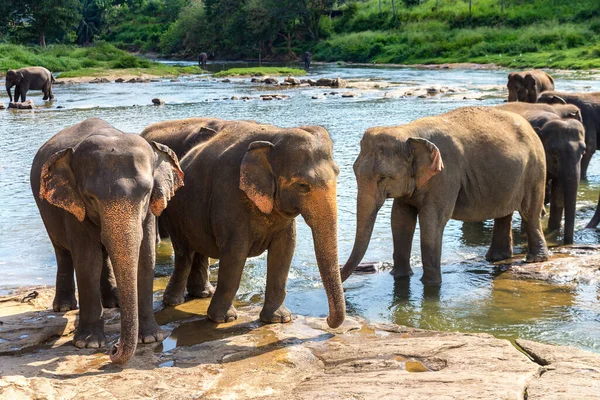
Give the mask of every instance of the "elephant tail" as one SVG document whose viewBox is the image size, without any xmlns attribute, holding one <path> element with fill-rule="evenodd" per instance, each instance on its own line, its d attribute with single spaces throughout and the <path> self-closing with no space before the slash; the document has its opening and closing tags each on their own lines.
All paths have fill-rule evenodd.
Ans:
<svg viewBox="0 0 600 400">
<path fill-rule="evenodd" d="M 54 83 L 56 82 L 55 78 L 51 73 L 51 82 Z"/>
</svg>

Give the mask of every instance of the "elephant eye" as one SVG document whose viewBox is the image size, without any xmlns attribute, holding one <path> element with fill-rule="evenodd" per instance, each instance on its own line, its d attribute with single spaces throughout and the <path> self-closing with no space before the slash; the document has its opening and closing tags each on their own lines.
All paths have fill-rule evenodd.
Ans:
<svg viewBox="0 0 600 400">
<path fill-rule="evenodd" d="M 296 190 L 302 193 L 307 193 L 310 191 L 310 187 L 308 184 L 304 183 L 296 183 L 293 185 L 295 189 Z"/>
<path fill-rule="evenodd" d="M 380 176 L 377 183 L 380 184 L 384 182 L 386 180 L 390 178 L 387 176 Z"/>
</svg>

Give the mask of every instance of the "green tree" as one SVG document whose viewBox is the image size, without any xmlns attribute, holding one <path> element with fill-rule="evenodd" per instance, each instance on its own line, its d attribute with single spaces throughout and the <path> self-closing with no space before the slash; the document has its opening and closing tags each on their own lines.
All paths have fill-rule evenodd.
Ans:
<svg viewBox="0 0 600 400">
<path fill-rule="evenodd" d="M 299 4 L 302 6 L 301 17 L 304 27 L 312 41 L 317 41 L 319 38 L 319 23 L 322 16 L 330 13 L 337 2 L 337 0 L 299 0 Z"/>
<path fill-rule="evenodd" d="M 92 42 L 95 36 L 99 34 L 106 23 L 106 13 L 112 5 L 110 0 L 80 0 L 82 5 L 82 9 L 81 11 L 82 17 L 77 28 L 77 43 L 80 45 L 88 44 Z"/>
<path fill-rule="evenodd" d="M 73 31 L 77 26 L 81 18 L 81 2 L 78 0 L 23 0 L 27 6 L 26 16 L 30 18 L 30 26 L 37 35 L 41 46 L 46 47 L 46 35 L 51 34 L 57 37 L 63 37 L 69 31 Z"/>
</svg>

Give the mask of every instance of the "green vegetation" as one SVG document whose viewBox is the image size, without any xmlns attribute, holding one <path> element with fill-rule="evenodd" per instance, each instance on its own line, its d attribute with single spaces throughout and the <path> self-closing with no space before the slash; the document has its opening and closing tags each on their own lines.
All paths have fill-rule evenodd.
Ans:
<svg viewBox="0 0 600 400">
<path fill-rule="evenodd" d="M 53 45 L 46 48 L 7 44 L 0 44 L 0 71 L 5 71 L 9 69 L 16 69 L 33 65 L 45 67 L 54 72 L 63 72 L 60 77 L 98 76 L 115 75 L 139 75 L 144 74 L 162 76 L 173 76 L 183 74 L 203 73 L 199 67 L 176 67 L 154 62 L 134 56 L 107 43 L 99 43 L 99 44 L 83 48 L 64 45 Z"/>
<path fill-rule="evenodd" d="M 305 70 L 301 69 L 292 68 L 284 67 L 252 67 L 250 68 L 234 68 L 218 72 L 213 75 L 213 76 L 218 78 L 223 77 L 247 77 L 274 76 L 291 75 L 298 76 L 302 76 L 306 74 Z"/>
</svg>

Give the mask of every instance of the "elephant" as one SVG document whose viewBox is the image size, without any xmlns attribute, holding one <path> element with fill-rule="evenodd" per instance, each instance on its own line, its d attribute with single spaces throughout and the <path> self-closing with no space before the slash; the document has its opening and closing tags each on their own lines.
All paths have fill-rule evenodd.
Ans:
<svg viewBox="0 0 600 400">
<path fill-rule="evenodd" d="M 345 303 L 337 256 L 337 215 L 336 192 L 338 169 L 332 157 L 332 143 L 327 131 L 323 127 L 309 126 L 288 129 L 242 121 L 230 121 L 217 135 L 191 149 L 180 162 L 186 176 L 185 185 L 172 200 L 164 213 L 175 254 L 175 269 L 165 291 L 164 301 L 168 306 L 183 303 L 186 284 L 195 259 L 210 257 L 219 259 L 218 285 L 208 308 L 208 318 L 217 323 L 230 322 L 238 317 L 232 302 L 239 286 L 246 258 L 260 255 L 267 249 L 267 280 L 264 305 L 260 314 L 261 321 L 271 323 L 291 321 L 291 313 L 284 304 L 287 278 L 294 251 L 296 231 L 295 218 L 300 213 L 312 231 L 317 262 L 329 303 L 328 326 L 337 327 L 345 320 Z"/>
<path fill-rule="evenodd" d="M 204 67 L 205 67 L 208 57 L 207 53 L 203 52 L 199 54 L 198 61 L 199 66 L 203 68 Z"/>
<path fill-rule="evenodd" d="M 346 280 L 363 258 L 371 238 L 376 217 L 386 198 L 394 198 L 391 220 L 394 249 L 394 267 L 392 273 L 396 279 L 407 278 L 413 275 L 410 263 L 412 241 L 418 217 L 421 233 L 421 251 L 424 271 L 421 280 L 425 285 L 440 285 L 442 280 L 440 267 L 443 229 L 450 218 L 470 222 L 495 219 L 491 246 L 486 255 L 486 260 L 495 261 L 510 258 L 512 254 L 512 213 L 517 210 L 526 222 L 529 248 L 526 262 L 536 262 L 548 259 L 548 251 L 541 225 L 546 171 L 544 149 L 536 133 L 526 120 L 517 114 L 487 107 L 463 107 L 438 116 L 423 118 L 402 126 L 369 128 L 364 134 L 359 155 L 353 165 L 358 187 L 356 236 L 352 252 L 342 271 L 342 279 Z"/>
<path fill-rule="evenodd" d="M 509 73 L 507 86 L 509 91 L 508 102 L 524 102 L 535 103 L 541 92 L 548 91 L 552 91 L 555 89 L 554 80 L 548 73 L 540 70 L 528 70 L 530 71 L 516 72 Z"/>
<path fill-rule="evenodd" d="M 520 103 L 507 103 L 496 107 L 503 110 L 514 112 L 524 117 L 532 126 L 542 141 L 546 155 L 547 173 L 547 188 L 551 188 L 546 195 L 550 202 L 550 214 L 548 230 L 552 232 L 560 229 L 563 210 L 565 210 L 565 225 L 564 244 L 573 244 L 575 213 L 582 155 L 585 151 L 585 130 L 581 118 L 580 110 L 574 105 L 559 105 Z"/>
<path fill-rule="evenodd" d="M 50 71 L 42 67 L 30 67 L 17 70 L 8 70 L 6 74 L 6 88 L 10 101 L 13 102 L 13 98 L 11 92 L 12 87 L 15 86 L 15 92 L 14 101 L 19 103 L 19 97 L 22 102 L 26 101 L 26 93 L 30 90 L 42 90 L 44 94 L 43 100 L 53 99 L 52 84 L 56 81 Z"/>
<path fill-rule="evenodd" d="M 580 110 L 583 124 L 585 129 L 585 133 L 586 151 L 581 162 L 581 179 L 587 179 L 587 170 L 592 157 L 597 148 L 598 142 L 598 137 L 600 134 L 600 92 L 580 93 L 569 93 L 563 92 L 549 91 L 541 94 L 537 100 L 538 103 L 553 104 L 569 104 L 577 106 Z"/>
<path fill-rule="evenodd" d="M 137 135 L 123 133 L 100 119 L 92 118 L 60 131 L 43 145 L 34 158 L 30 179 L 33 194 L 56 255 L 58 269 L 53 307 L 55 311 L 63 311 L 76 308 L 75 289 L 73 275 L 75 271 L 79 293 L 80 309 L 79 324 L 75 332 L 74 345 L 80 348 L 96 348 L 105 345 L 104 325 L 101 317 L 103 307 L 116 305 L 113 270 L 118 289 L 118 300 L 121 311 L 121 335 L 119 344 L 113 347 L 110 356 L 113 363 L 125 364 L 134 353 L 138 342 L 148 343 L 163 340 L 163 335 L 153 316 L 153 283 L 155 259 L 155 215 L 160 215 L 175 192 L 183 183 L 183 174 L 176 155 L 166 146 L 156 142 L 150 143 Z"/>
<path fill-rule="evenodd" d="M 307 51 L 303 54 L 302 59 L 303 63 L 304 61 L 305 70 L 309 70 L 310 68 L 311 63 L 312 59 L 312 53 L 308 51 Z"/>
</svg>

